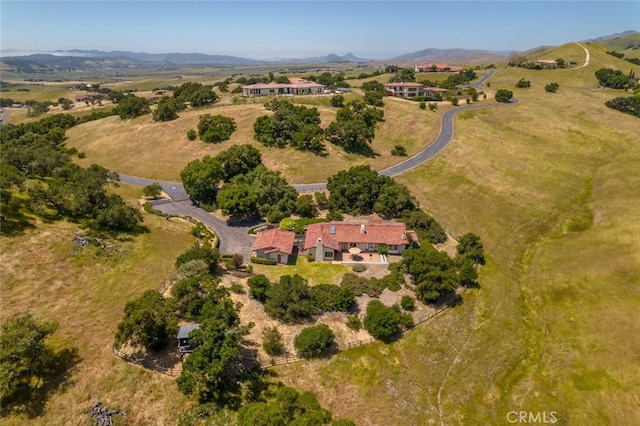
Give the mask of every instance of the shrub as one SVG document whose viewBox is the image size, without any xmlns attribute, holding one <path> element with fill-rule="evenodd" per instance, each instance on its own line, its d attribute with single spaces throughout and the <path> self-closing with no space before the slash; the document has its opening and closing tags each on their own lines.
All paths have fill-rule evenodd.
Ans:
<svg viewBox="0 0 640 426">
<path fill-rule="evenodd" d="M 402 145 L 395 145 L 394 149 L 391 150 L 391 154 L 394 156 L 407 156 L 406 148 Z"/>
<path fill-rule="evenodd" d="M 352 266 L 352 270 L 355 272 L 362 272 L 366 271 L 367 268 L 366 265 L 360 264 L 356 264 Z"/>
<path fill-rule="evenodd" d="M 252 257 L 251 256 L 250 260 L 252 263 L 266 265 L 277 265 L 277 261 L 273 259 L 268 258 Z"/>
<path fill-rule="evenodd" d="M 209 269 L 210 273 L 215 273 L 217 269 L 218 263 L 220 259 L 220 255 L 217 249 L 213 248 L 203 247 L 194 247 L 184 252 L 176 258 L 175 264 L 176 270 L 183 264 L 189 261 L 194 260 L 200 259 L 206 262 Z"/>
<path fill-rule="evenodd" d="M 553 82 L 546 85 L 545 88 L 546 91 L 551 93 L 555 93 L 559 87 L 559 84 L 554 82 Z"/>
<path fill-rule="evenodd" d="M 266 299 L 266 294 L 269 289 L 271 285 L 270 280 L 264 275 L 260 274 L 252 277 L 248 279 L 249 293 L 250 297 L 264 303 Z"/>
<path fill-rule="evenodd" d="M 394 272 L 386 275 L 380 280 L 381 286 L 395 292 L 400 290 L 402 285 L 405 281 L 404 282 L 404 277 L 402 273 Z"/>
<path fill-rule="evenodd" d="M 197 134 L 195 130 L 194 129 L 190 129 L 187 133 L 186 135 L 187 135 L 188 140 L 193 141 L 197 138 Z"/>
<path fill-rule="evenodd" d="M 431 111 L 435 111 L 439 108 L 438 107 L 437 103 L 429 103 L 429 110 Z"/>
<path fill-rule="evenodd" d="M 262 346 L 266 353 L 272 356 L 275 356 L 283 354 L 285 350 L 284 346 L 283 337 L 276 326 L 272 327 L 267 327 L 263 329 L 263 342 Z"/>
<path fill-rule="evenodd" d="M 368 280 L 353 273 L 346 273 L 343 277 L 340 286 L 343 288 L 350 289 L 356 297 L 366 293 L 371 297 L 378 297 L 384 288 L 383 281 L 373 278 Z"/>
<path fill-rule="evenodd" d="M 325 193 L 323 192 L 316 192 L 314 195 L 315 199 L 318 209 L 324 210 L 327 209 L 328 205 L 328 199 Z"/>
<path fill-rule="evenodd" d="M 413 311 L 415 308 L 415 299 L 412 297 L 408 295 L 404 295 L 401 299 L 400 306 L 405 310 L 409 311 Z"/>
<path fill-rule="evenodd" d="M 382 255 L 386 255 L 388 252 L 388 246 L 385 244 L 380 244 L 377 248 L 377 250 L 378 254 Z"/>
<path fill-rule="evenodd" d="M 288 322 L 297 322 L 304 318 L 310 317 L 315 309 L 312 302 L 311 293 L 306 281 L 301 276 L 297 274 L 293 276 L 287 275 L 281 276 L 279 282 L 274 284 L 266 291 L 265 312 L 273 318 Z"/>
<path fill-rule="evenodd" d="M 314 306 L 323 311 L 338 311 L 347 312 L 355 303 L 355 298 L 353 293 L 350 289 L 342 288 L 340 286 L 333 284 L 321 284 L 311 287 L 311 295 Z"/>
<path fill-rule="evenodd" d="M 495 99 L 498 102 L 505 103 L 509 103 L 513 97 L 513 92 L 505 89 L 500 89 L 496 92 Z"/>
<path fill-rule="evenodd" d="M 530 81 L 523 78 L 521 78 L 515 85 L 515 87 L 520 88 L 529 88 L 530 86 Z"/>
<path fill-rule="evenodd" d="M 302 330 L 300 334 L 294 339 L 294 346 L 299 354 L 303 356 L 310 357 L 322 355 L 324 352 L 334 344 L 335 335 L 329 327 L 325 324 L 321 324 L 314 326 L 308 327 Z"/>
<path fill-rule="evenodd" d="M 368 304 L 364 321 L 364 327 L 374 338 L 383 340 L 391 337 L 400 331 L 400 326 L 403 321 L 401 314 L 397 306 L 391 307 L 387 307 L 378 300 L 373 300 Z"/>
<path fill-rule="evenodd" d="M 198 125 L 198 134 L 203 142 L 218 143 L 229 139 L 231 135 L 236 129 L 236 125 L 233 118 L 220 115 L 213 116 L 210 114 L 205 114 L 201 116 Z"/>
<path fill-rule="evenodd" d="M 244 288 L 242 284 L 237 282 L 233 282 L 230 287 L 230 291 L 236 294 L 245 294 L 245 292 Z"/>
<path fill-rule="evenodd" d="M 346 324 L 349 328 L 357 332 L 358 331 L 362 328 L 362 323 L 360 319 L 357 314 L 353 314 L 348 316 Z"/>
<path fill-rule="evenodd" d="M 422 100 L 419 104 L 419 108 L 423 110 L 427 109 L 426 108 L 426 103 L 423 101 Z"/>
</svg>

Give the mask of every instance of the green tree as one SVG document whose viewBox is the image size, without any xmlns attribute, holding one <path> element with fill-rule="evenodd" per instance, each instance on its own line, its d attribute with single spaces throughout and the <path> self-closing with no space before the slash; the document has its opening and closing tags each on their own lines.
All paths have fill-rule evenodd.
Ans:
<svg viewBox="0 0 640 426">
<path fill-rule="evenodd" d="M 160 184 L 156 182 L 146 186 L 143 189 L 143 193 L 145 197 L 150 197 L 154 199 L 154 200 L 158 198 L 161 194 L 163 189 L 161 185 Z"/>
<path fill-rule="evenodd" d="M 384 112 L 380 109 L 367 105 L 362 101 L 354 101 L 339 110 L 336 115 L 336 120 L 329 125 L 326 131 L 326 137 L 330 142 L 340 146 L 348 152 L 371 156 L 374 153 L 369 145 L 372 141 L 375 135 L 375 130 L 377 123 L 383 121 Z"/>
<path fill-rule="evenodd" d="M 314 311 L 310 289 L 305 279 L 296 274 L 295 276 L 285 275 L 281 276 L 279 281 L 271 286 L 266 293 L 265 312 L 273 318 L 288 322 L 297 322 L 310 316 Z"/>
<path fill-rule="evenodd" d="M 229 139 L 231 135 L 236 129 L 236 125 L 233 118 L 220 115 L 213 116 L 210 114 L 201 115 L 198 125 L 198 135 L 202 141 L 212 143 L 219 143 Z"/>
<path fill-rule="evenodd" d="M 197 330 L 190 332 L 190 340 L 196 347 L 192 354 L 184 361 L 181 375 L 177 381 L 179 390 L 186 395 L 194 395 L 200 402 L 211 401 L 220 407 L 228 403 L 234 396 L 239 394 L 240 390 L 235 374 L 237 370 L 233 367 L 240 357 L 240 345 L 242 340 L 249 332 L 252 325 L 241 326 L 238 314 L 240 305 L 234 305 L 230 299 L 225 298 L 211 308 Z"/>
<path fill-rule="evenodd" d="M 147 114 L 151 112 L 148 99 L 137 97 L 134 95 L 128 95 L 120 101 L 116 107 L 114 107 L 114 113 L 118 115 L 122 119 L 130 119 L 138 117 Z"/>
<path fill-rule="evenodd" d="M 328 208 L 328 199 L 325 193 L 323 192 L 315 192 L 314 195 L 315 201 L 318 208 L 318 209 L 325 210 Z"/>
<path fill-rule="evenodd" d="M 175 263 L 175 268 L 178 269 L 181 265 L 194 260 L 200 260 L 204 261 L 208 269 L 211 274 L 216 273 L 220 259 L 220 254 L 217 248 L 202 246 L 204 247 L 195 246 L 189 249 L 188 249 L 177 257 Z"/>
<path fill-rule="evenodd" d="M 412 68 L 402 68 L 397 71 L 389 80 L 389 82 L 415 82 L 415 70 Z"/>
<path fill-rule="evenodd" d="M 187 133 L 187 137 L 189 141 L 193 141 L 197 138 L 197 134 L 195 130 L 194 129 L 190 129 Z"/>
<path fill-rule="evenodd" d="M 384 340 L 391 338 L 400 331 L 400 326 L 405 320 L 397 307 L 387 307 L 378 300 L 372 300 L 367 306 L 365 319 L 363 323 L 364 327 L 374 338 Z"/>
<path fill-rule="evenodd" d="M 62 109 L 66 111 L 71 109 L 72 107 L 73 109 L 73 101 L 69 100 L 71 99 L 64 98 L 60 98 L 59 97 L 58 102 L 62 108 Z"/>
<path fill-rule="evenodd" d="M 314 326 L 306 327 L 298 334 L 294 340 L 294 346 L 298 354 L 309 357 L 317 356 L 321 355 L 334 344 L 335 339 L 335 335 L 331 329 L 325 324 L 321 324 Z"/>
<path fill-rule="evenodd" d="M 216 163 L 215 167 L 221 169 L 221 179 L 225 182 L 230 182 L 235 176 L 248 174 L 262 164 L 261 152 L 250 144 L 243 144 L 241 145 L 233 145 L 227 149 L 221 152 L 215 157 Z"/>
<path fill-rule="evenodd" d="M 419 249 L 404 250 L 403 255 L 403 263 L 407 272 L 411 275 L 416 286 L 416 294 L 417 298 L 424 302 L 432 302 L 445 295 L 452 293 L 458 284 L 456 267 L 454 261 L 445 253 L 437 250 L 429 245 L 423 244 Z"/>
<path fill-rule="evenodd" d="M 422 100 L 419 104 L 419 108 L 423 110 L 426 110 L 426 103 L 423 101 Z"/>
<path fill-rule="evenodd" d="M 313 199 L 313 195 L 307 194 L 305 195 L 300 195 L 297 199 L 295 205 L 295 211 L 301 216 L 307 218 L 311 218 L 316 217 L 318 213 L 316 204 Z"/>
<path fill-rule="evenodd" d="M 212 86 L 204 86 L 200 83 L 194 82 L 186 82 L 174 91 L 174 98 L 179 102 L 189 102 L 192 107 L 195 107 L 213 104 L 218 98 L 216 94 L 212 90 Z"/>
<path fill-rule="evenodd" d="M 263 342 L 262 346 L 266 353 L 272 356 L 277 356 L 283 354 L 285 351 L 284 343 L 282 335 L 276 326 L 272 327 L 265 327 L 263 330 Z"/>
<path fill-rule="evenodd" d="M 310 288 L 311 293 L 311 297 L 314 305 L 319 309 L 326 312 L 338 311 L 343 312 L 347 312 L 355 303 L 355 297 L 352 290 L 333 284 L 318 284 Z"/>
<path fill-rule="evenodd" d="M 14 399 L 27 400 L 34 385 L 34 379 L 39 378 L 46 373 L 44 369 L 48 358 L 51 354 L 51 350 L 47 345 L 46 340 L 59 328 L 57 323 L 39 321 L 28 313 L 9 318 L 0 328 L 0 397 L 3 404 Z"/>
<path fill-rule="evenodd" d="M 468 287 L 472 286 L 477 285 L 478 273 L 472 260 L 467 259 L 463 261 L 463 262 L 459 270 L 459 280 L 461 284 Z"/>
<path fill-rule="evenodd" d="M 498 102 L 505 103 L 509 103 L 513 97 L 513 92 L 505 89 L 500 89 L 496 92 L 495 96 L 495 100 Z"/>
<path fill-rule="evenodd" d="M 219 191 L 217 195 L 218 204 L 221 209 L 223 214 L 231 216 L 244 217 L 250 217 L 258 215 L 257 197 L 249 184 L 238 183 L 224 185 Z"/>
<path fill-rule="evenodd" d="M 457 255 L 460 260 L 470 259 L 475 264 L 484 264 L 485 261 L 483 245 L 479 236 L 472 233 L 467 233 L 461 237 L 457 246 Z"/>
<path fill-rule="evenodd" d="M 437 103 L 429 103 L 429 110 L 431 111 L 435 111 L 439 108 L 438 107 Z"/>
<path fill-rule="evenodd" d="M 139 298 L 125 304 L 123 320 L 118 324 L 114 346 L 119 347 L 127 343 L 136 346 L 140 346 L 150 350 L 158 350 L 163 348 L 174 338 L 177 327 L 177 319 L 170 309 L 169 303 L 158 291 L 148 290 Z"/>
<path fill-rule="evenodd" d="M 515 87 L 518 88 L 529 88 L 530 86 L 530 81 L 523 78 L 522 78 L 516 83 Z"/>
<path fill-rule="evenodd" d="M 404 295 L 401 299 L 400 306 L 405 310 L 409 311 L 413 311 L 415 308 L 415 299 L 412 297 L 408 295 Z"/>
<path fill-rule="evenodd" d="M 416 202 L 406 186 L 399 184 L 394 181 L 391 181 L 382 187 L 378 195 L 378 197 L 373 207 L 374 212 L 386 217 L 396 217 L 406 210 L 414 210 Z"/>
<path fill-rule="evenodd" d="M 330 103 L 332 107 L 342 108 L 344 105 L 344 96 L 340 94 L 335 94 L 337 95 L 332 96 Z"/>
<path fill-rule="evenodd" d="M 253 298 L 259 301 L 264 303 L 267 298 L 267 292 L 271 286 L 269 279 L 265 275 L 259 274 L 253 276 L 249 278 L 247 283 L 249 287 L 249 295 Z"/>
<path fill-rule="evenodd" d="M 215 200 L 219 182 L 222 178 L 222 171 L 217 160 L 209 156 L 205 156 L 202 160 L 194 160 L 187 164 L 180 174 L 185 190 L 189 195 L 197 200 L 206 201 Z"/>
<path fill-rule="evenodd" d="M 402 216 L 401 220 L 406 224 L 408 229 L 415 231 L 421 241 L 427 241 L 432 244 L 440 244 L 447 241 L 447 234 L 440 224 L 431 216 L 421 210 L 416 209 L 412 211 L 405 211 Z"/>
<path fill-rule="evenodd" d="M 154 121 L 170 121 L 178 118 L 178 111 L 184 108 L 184 104 L 180 104 L 175 98 L 164 96 L 158 101 L 157 108 L 153 112 L 153 117 Z"/>
<path fill-rule="evenodd" d="M 609 101 L 605 102 L 605 105 L 610 108 L 615 109 L 621 112 L 633 115 L 633 116 L 640 117 L 640 96 L 635 96 L 631 97 L 617 97 Z"/>
</svg>

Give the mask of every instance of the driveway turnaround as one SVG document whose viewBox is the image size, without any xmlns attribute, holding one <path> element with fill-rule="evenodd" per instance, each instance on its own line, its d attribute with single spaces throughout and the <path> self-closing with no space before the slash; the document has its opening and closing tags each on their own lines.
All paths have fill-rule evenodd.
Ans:
<svg viewBox="0 0 640 426">
<path fill-rule="evenodd" d="M 193 204 L 181 183 L 155 180 L 125 175 L 120 175 L 120 180 L 125 183 L 144 186 L 157 182 L 171 198 L 171 200 L 157 200 L 150 203 L 158 210 L 171 215 L 190 216 L 201 222 L 217 234 L 220 242 L 220 252 L 229 254 L 241 253 L 247 262 L 250 257 L 250 249 L 255 239 L 248 234 L 249 229 L 262 223 L 261 221 L 234 223 L 219 219 Z M 518 103 L 517 99 L 513 98 L 510 103 L 462 106 L 445 112 L 442 117 L 440 131 L 437 137 L 429 146 L 410 158 L 400 163 L 379 172 L 379 174 L 390 177 L 399 175 L 425 162 L 443 150 L 452 139 L 454 133 L 453 116 L 459 112 L 476 109 L 492 107 L 513 105 Z M 326 189 L 326 183 L 291 185 L 299 192 L 321 191 Z M 492 76 L 497 71 L 493 68 L 477 82 L 468 86 L 476 89 Z"/>
</svg>

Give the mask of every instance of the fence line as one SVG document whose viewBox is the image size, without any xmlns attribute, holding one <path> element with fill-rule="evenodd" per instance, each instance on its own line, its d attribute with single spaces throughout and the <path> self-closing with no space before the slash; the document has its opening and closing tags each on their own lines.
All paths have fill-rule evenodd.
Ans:
<svg viewBox="0 0 640 426">
<path fill-rule="evenodd" d="M 268 368 L 280 365 L 293 363 L 309 359 L 309 354 L 301 354 L 297 355 L 285 355 L 266 358 L 267 359 L 258 357 L 258 363 L 261 368 Z M 339 345 L 334 345 L 336 346 L 323 354 L 327 355 L 347 350 L 372 343 L 377 340 L 373 338 L 354 341 Z M 438 315 L 451 307 L 448 304 L 437 309 L 432 313 L 428 313 L 415 319 L 412 324 L 402 331 L 402 335 L 407 330 L 414 328 L 418 325 L 423 323 Z M 461 293 L 464 293 L 464 287 Z"/>
<path fill-rule="evenodd" d="M 124 353 L 112 347 L 112 353 L 116 356 L 128 362 L 142 367 L 148 369 L 154 370 L 161 373 L 172 377 L 180 375 L 182 371 L 182 367 L 175 368 L 171 368 L 158 366 L 132 356 Z"/>
</svg>

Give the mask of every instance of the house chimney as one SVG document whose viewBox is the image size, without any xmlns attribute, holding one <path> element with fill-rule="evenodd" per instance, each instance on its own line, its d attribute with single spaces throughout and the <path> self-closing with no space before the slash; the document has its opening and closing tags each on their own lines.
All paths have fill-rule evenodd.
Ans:
<svg viewBox="0 0 640 426">
<path fill-rule="evenodd" d="M 324 257 L 324 250 L 323 245 L 322 238 L 318 238 L 316 243 L 315 260 L 317 262 L 322 262 Z"/>
<path fill-rule="evenodd" d="M 365 224 L 361 224 L 360 231 L 361 234 L 365 234 L 366 232 L 365 228 Z"/>
</svg>

